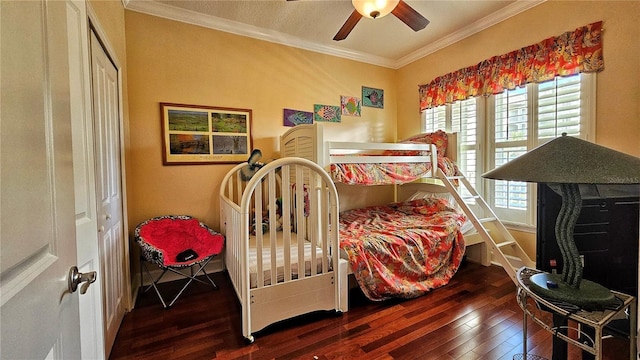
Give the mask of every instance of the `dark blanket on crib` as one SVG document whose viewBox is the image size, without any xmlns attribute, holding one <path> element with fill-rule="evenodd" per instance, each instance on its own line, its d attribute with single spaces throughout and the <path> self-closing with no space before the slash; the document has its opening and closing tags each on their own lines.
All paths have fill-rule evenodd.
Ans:
<svg viewBox="0 0 640 360">
<path fill-rule="evenodd" d="M 413 298 L 447 284 L 459 267 L 465 251 L 465 246 L 460 227 L 466 219 L 465 215 L 451 207 L 445 199 L 421 199 L 387 205 L 346 211 L 340 214 L 340 247 L 348 254 L 350 265 L 363 292 L 370 300 L 383 300 L 396 297 L 405 298 Z"/>
</svg>

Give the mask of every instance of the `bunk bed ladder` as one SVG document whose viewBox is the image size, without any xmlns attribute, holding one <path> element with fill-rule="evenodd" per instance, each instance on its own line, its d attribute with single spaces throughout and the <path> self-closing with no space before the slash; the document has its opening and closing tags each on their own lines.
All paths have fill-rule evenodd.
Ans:
<svg viewBox="0 0 640 360">
<path fill-rule="evenodd" d="M 516 273 L 518 269 L 523 266 L 535 268 L 535 263 L 526 253 L 489 206 L 486 202 L 477 192 L 465 176 L 461 174 L 454 176 L 446 176 L 442 170 L 438 169 L 438 177 L 453 196 L 457 202 L 474 226 L 476 230 L 493 253 L 493 259 L 499 262 L 516 285 L 517 285 Z M 464 187 L 471 196 L 462 196 L 461 189 Z M 458 185 L 453 184 L 457 179 Z"/>
</svg>

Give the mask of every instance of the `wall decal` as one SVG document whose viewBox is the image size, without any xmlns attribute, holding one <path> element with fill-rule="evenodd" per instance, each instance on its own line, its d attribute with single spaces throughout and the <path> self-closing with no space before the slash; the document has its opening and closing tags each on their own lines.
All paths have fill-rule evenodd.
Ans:
<svg viewBox="0 0 640 360">
<path fill-rule="evenodd" d="M 348 96 L 341 96 L 341 105 L 342 115 L 353 116 L 361 117 L 361 99 L 356 97 Z"/>
<path fill-rule="evenodd" d="M 314 107 L 314 121 L 335 122 L 341 122 L 341 111 L 340 106 L 336 106 L 315 104 Z"/>
<path fill-rule="evenodd" d="M 362 104 L 367 107 L 384 108 L 384 90 L 380 89 L 371 88 L 363 86 L 362 89 Z"/>
<path fill-rule="evenodd" d="M 287 109 L 283 109 L 283 125 L 286 126 L 291 127 L 302 124 L 313 124 L 313 113 L 299 110 Z"/>
</svg>

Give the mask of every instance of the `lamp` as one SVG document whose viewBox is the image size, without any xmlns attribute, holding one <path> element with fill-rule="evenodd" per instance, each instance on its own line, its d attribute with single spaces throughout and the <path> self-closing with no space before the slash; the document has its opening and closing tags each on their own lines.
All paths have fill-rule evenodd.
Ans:
<svg viewBox="0 0 640 360">
<path fill-rule="evenodd" d="M 582 200 L 578 184 L 640 184 L 640 159 L 602 146 L 569 136 L 563 133 L 561 137 L 552 140 L 493 170 L 482 175 L 483 177 L 493 179 L 556 184 L 560 186 L 562 200 L 562 205 L 556 221 L 555 230 L 556 240 L 559 246 L 563 261 L 562 275 L 542 273 L 531 276 L 531 290 L 543 296 L 587 308 L 600 308 L 615 304 L 616 300 L 610 290 L 594 282 L 582 279 L 583 270 L 579 253 L 573 238 L 573 230 L 581 210 Z"/>
<path fill-rule="evenodd" d="M 400 0 L 351 0 L 354 7 L 362 16 L 373 19 L 379 18 L 383 17 L 393 11 L 398 4 Z"/>
</svg>

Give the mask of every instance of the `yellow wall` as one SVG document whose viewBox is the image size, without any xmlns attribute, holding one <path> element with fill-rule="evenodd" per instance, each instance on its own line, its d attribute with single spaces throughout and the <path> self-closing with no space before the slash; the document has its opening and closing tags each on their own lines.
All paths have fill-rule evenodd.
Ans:
<svg viewBox="0 0 640 360">
<path fill-rule="evenodd" d="M 162 166 L 160 102 L 165 102 L 253 109 L 253 146 L 261 149 L 266 160 L 277 156 L 279 136 L 287 130 L 283 125 L 283 108 L 312 111 L 314 104 L 339 105 L 341 95 L 360 96 L 363 85 L 385 90 L 385 109 L 362 108 L 362 117 L 343 117 L 342 123 L 338 125 L 346 134 L 367 132 L 367 140 L 382 141 L 395 141 L 396 117 L 395 74 L 394 70 L 329 56 L 129 11 L 126 11 L 127 60 L 129 71 L 130 160 L 129 185 L 129 228 L 150 217 L 167 214 L 191 214 L 215 228 L 219 228 L 219 185 L 223 177 L 232 166 L 228 164 Z M 362 124 L 368 127 L 363 131 Z"/>
</svg>

